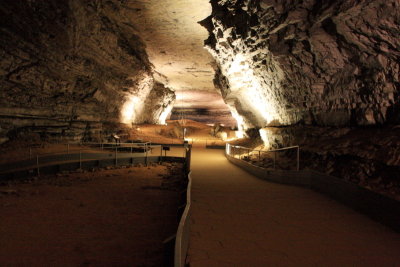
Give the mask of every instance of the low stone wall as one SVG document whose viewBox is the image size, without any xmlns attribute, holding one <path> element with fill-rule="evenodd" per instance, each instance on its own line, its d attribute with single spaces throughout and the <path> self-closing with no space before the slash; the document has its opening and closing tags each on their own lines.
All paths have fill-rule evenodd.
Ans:
<svg viewBox="0 0 400 267">
<path fill-rule="evenodd" d="M 277 171 L 269 170 L 256 166 L 242 160 L 226 155 L 227 159 L 232 163 L 259 178 L 272 182 L 290 185 L 305 186 L 318 192 L 325 194 L 342 203 L 364 214 L 377 221 L 390 227 L 400 233 L 400 202 L 382 195 L 337 178 L 313 171 L 309 170 L 295 171 L 285 171 L 281 170 Z"/>
</svg>

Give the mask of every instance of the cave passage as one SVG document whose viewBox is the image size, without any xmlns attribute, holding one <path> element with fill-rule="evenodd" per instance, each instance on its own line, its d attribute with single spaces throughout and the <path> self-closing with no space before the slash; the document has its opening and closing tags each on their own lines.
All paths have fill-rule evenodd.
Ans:
<svg viewBox="0 0 400 267">
<path fill-rule="evenodd" d="M 119 148 L 133 155 L 133 143 L 146 153 L 153 144 L 162 153 L 164 148 L 174 155 L 173 147 L 193 145 L 193 230 L 191 234 L 190 265 L 201 266 L 335 265 L 399 265 L 399 235 L 337 203 L 305 188 L 294 188 L 260 181 L 229 164 L 220 150 L 204 150 L 225 148 L 227 144 L 238 146 L 242 164 L 269 175 L 272 170 L 278 176 L 292 177 L 294 169 L 285 168 L 286 163 L 298 158 L 299 173 L 318 173 L 327 186 L 332 181 L 351 187 L 353 192 L 330 185 L 327 190 L 348 199 L 360 198 L 359 191 L 371 197 L 367 200 L 385 204 L 383 209 L 370 208 L 369 212 L 391 210 L 383 218 L 400 215 L 400 191 L 400 0 L 339 0 L 331 1 L 245 0 L 148 0 L 144 1 L 112 0 L 0 0 L 0 166 L 4 187 L 15 185 L 11 178 L 21 179 L 16 170 L 22 166 L 36 166 L 24 171 L 30 178 L 27 182 L 41 182 L 39 167 L 53 161 L 45 161 L 46 157 L 72 160 L 70 150 L 75 148 L 74 159 L 79 159 L 78 172 L 82 172 L 82 150 L 91 150 L 117 162 Z M 0 222 L 0 226 L 17 218 L 11 225 L 29 228 L 18 216 L 24 209 L 9 204 L 8 199 L 18 200 L 18 194 L 7 188 L 0 195 L 1 208 L 7 211 Z M 0 246 L 0 254 L 11 261 L 20 259 L 18 253 L 13 256 Z M 297 151 L 282 151 L 276 168 L 276 150 L 295 146 Z M 0 238 L 8 234 L 0 227 Z M 78 258 L 81 264 L 88 265 L 86 259 Z M 164 205 L 149 198 L 153 205 Z M 24 246 L 23 239 L 15 247 Z M 33 191 L 32 198 L 41 196 Z M 75 252 L 83 251 L 78 245 Z"/>
</svg>

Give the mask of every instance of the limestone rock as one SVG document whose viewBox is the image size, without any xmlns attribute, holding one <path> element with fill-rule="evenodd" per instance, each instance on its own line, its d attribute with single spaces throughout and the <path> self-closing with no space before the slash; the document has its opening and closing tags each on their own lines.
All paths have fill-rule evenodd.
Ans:
<svg viewBox="0 0 400 267">
<path fill-rule="evenodd" d="M 200 23 L 209 30 L 210 36 L 206 42 L 206 46 L 217 62 L 215 81 L 216 86 L 220 88 L 222 95 L 243 128 L 288 125 L 299 123 L 330 126 L 351 125 L 372 125 L 400 121 L 399 98 L 400 85 L 399 81 L 400 43 L 398 37 L 400 33 L 400 2 L 395 0 L 351 1 L 323 1 L 249 0 L 245 1 L 227 0 L 211 0 L 213 11 L 211 16 Z"/>
<path fill-rule="evenodd" d="M 323 172 L 355 182 L 383 184 L 395 183 L 398 190 L 400 187 L 399 174 L 400 170 L 400 151 L 398 148 L 400 144 L 400 126 L 373 127 L 369 126 L 368 129 L 361 127 L 332 127 L 304 126 L 298 125 L 287 127 L 267 127 L 260 130 L 260 134 L 267 148 L 286 147 L 296 145 L 300 145 L 300 162 L 301 168 L 309 168 Z M 292 166 L 296 163 L 295 153 L 289 154 L 289 152 L 285 155 L 292 158 L 291 162 Z"/>
<path fill-rule="evenodd" d="M 88 130 L 94 135 L 104 132 L 116 130 L 105 128 L 121 125 L 120 122 L 135 122 L 134 112 L 147 114 L 154 109 L 153 118 L 149 115 L 146 120 L 155 123 L 159 122 L 159 118 L 173 98 L 173 92 L 166 89 L 165 93 L 160 91 L 160 85 L 154 86 L 153 70 L 142 41 L 134 27 L 136 13 L 132 11 L 122 16 L 120 10 L 122 2 L 117 0 L 83 1 L 74 0 L 60 1 L 55 0 L 41 1 L 23 0 L 19 1 L 5 0 L 0 3 L 0 52 L 1 56 L 0 67 L 1 85 L 0 96 L 0 140 L 6 140 L 12 132 L 28 129 L 52 136 L 66 136 L 72 139 L 82 139 Z M 149 95 L 160 95 L 158 104 L 155 98 L 152 103 L 144 104 L 140 110 L 136 107 L 126 112 L 127 103 L 135 96 L 137 103 L 144 103 Z M 131 116 L 123 118 L 126 113 Z"/>
</svg>

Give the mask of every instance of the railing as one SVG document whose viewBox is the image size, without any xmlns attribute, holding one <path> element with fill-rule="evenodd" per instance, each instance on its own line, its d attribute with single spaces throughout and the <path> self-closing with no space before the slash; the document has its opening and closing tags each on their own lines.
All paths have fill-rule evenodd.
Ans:
<svg viewBox="0 0 400 267">
<path fill-rule="evenodd" d="M 164 251 L 164 262 L 163 266 L 186 267 L 186 260 L 188 252 L 190 232 L 191 198 L 191 189 L 192 181 L 190 172 L 191 150 L 191 145 L 185 145 L 184 168 L 184 173 L 187 180 L 187 185 L 185 189 L 181 192 L 182 201 L 183 205 L 178 208 L 178 218 L 179 224 L 176 233 L 163 241 Z"/>
<path fill-rule="evenodd" d="M 57 143 L 57 145 L 65 146 L 65 149 L 59 149 L 58 151 L 54 152 L 39 153 L 37 150 L 43 149 L 44 147 L 36 145 L 30 146 L 22 149 L 28 152 L 24 153 L 20 153 L 19 158 L 26 157 L 29 155 L 29 159 L 36 157 L 36 155 L 42 156 L 58 154 L 69 154 L 72 152 L 77 152 L 85 150 L 87 151 L 91 150 L 89 148 L 83 149 L 80 147 L 90 147 L 94 149 L 98 148 L 102 150 L 107 149 L 118 147 L 119 148 L 128 148 L 126 147 L 136 148 L 152 149 L 153 147 L 157 147 L 160 145 L 154 145 L 150 142 L 132 143 L 117 143 L 113 142 L 105 143 L 86 143 L 74 143 L 70 144 L 70 143 L 63 144 Z M 78 149 L 75 147 L 79 147 Z"/>
<path fill-rule="evenodd" d="M 186 259 L 188 251 L 190 232 L 190 223 L 191 191 L 191 179 L 189 173 L 189 180 L 187 192 L 187 203 L 179 224 L 178 229 L 176 236 L 174 258 L 174 267 L 184 267 L 186 264 Z"/>
<path fill-rule="evenodd" d="M 161 138 L 156 136 L 142 135 L 136 135 L 135 138 L 137 138 L 139 141 L 144 140 L 150 141 L 153 143 L 173 144 L 182 144 L 183 142 L 183 138 L 178 138 L 162 136 Z M 160 142 L 160 140 L 162 141 L 164 142 Z"/>
<path fill-rule="evenodd" d="M 240 159 L 242 159 L 246 154 L 249 159 L 250 155 L 258 154 L 258 161 L 261 162 L 261 155 L 264 153 L 273 153 L 273 169 L 276 170 L 276 164 L 277 160 L 276 153 L 278 152 L 290 150 L 296 150 L 296 170 L 299 171 L 300 167 L 300 147 L 298 146 L 293 146 L 276 149 L 266 150 L 255 150 L 253 149 L 240 146 L 235 146 L 230 144 L 226 144 L 226 154 L 233 157 L 237 157 L 236 156 Z"/>
<path fill-rule="evenodd" d="M 79 167 L 81 167 L 84 160 L 92 160 L 113 159 L 115 164 L 118 165 L 118 160 L 123 159 L 137 157 L 144 157 L 147 164 L 149 153 L 153 154 L 153 149 L 160 148 L 160 159 L 163 160 L 163 145 L 153 145 L 149 142 L 143 143 L 86 143 L 76 146 L 84 146 L 87 148 L 71 148 L 71 144 L 65 144 L 65 149 L 61 149 L 50 153 L 33 153 L 32 148 L 28 147 L 29 153 L 29 157 L 22 160 L 6 162 L 0 164 L 0 173 L 4 173 L 16 170 L 29 169 L 35 170 L 37 175 L 40 176 L 40 168 L 56 162 L 70 162 L 72 161 L 79 162 Z M 26 157 L 27 157 L 26 153 L 22 153 Z"/>
<path fill-rule="evenodd" d="M 77 150 L 71 150 L 67 143 L 67 151 L 64 150 L 57 153 L 48 153 L 40 155 L 46 156 L 48 165 L 53 166 L 61 165 L 59 161 L 70 161 L 76 165 L 79 159 L 79 167 L 81 170 L 89 166 L 81 166 L 91 162 L 82 160 L 92 160 L 99 161 L 95 164 L 91 164 L 90 167 L 100 167 L 100 161 L 105 159 L 109 163 L 113 156 L 115 157 L 115 166 L 119 165 L 118 159 L 125 159 L 124 165 L 129 161 L 132 165 L 134 157 L 132 152 L 132 148 L 143 148 L 143 152 L 135 154 L 141 154 L 137 158 L 145 159 L 144 162 L 147 166 L 148 160 L 148 152 L 153 147 L 161 147 L 160 156 L 149 157 L 150 162 L 158 162 L 163 161 L 162 149 L 163 145 L 150 145 L 150 143 L 123 143 L 119 144 L 111 143 L 93 144 L 84 144 L 87 146 L 93 146 L 96 148 L 88 149 L 87 150 L 95 153 L 82 153 L 83 149 Z M 170 255 L 167 266 L 173 265 L 179 267 L 184 267 L 188 250 L 189 242 L 191 194 L 190 162 L 191 160 L 191 145 L 183 144 L 184 152 L 183 157 L 170 157 L 168 160 L 183 162 L 178 158 L 183 159 L 184 167 L 183 171 L 188 180 L 187 188 L 185 190 L 184 209 L 179 218 L 179 225 L 176 233 L 171 240 L 163 241 L 167 244 L 172 244 L 171 249 L 166 251 Z M 35 155 L 37 156 L 26 162 L 16 162 L 19 169 L 23 169 L 31 171 L 38 176 L 40 176 L 40 166 L 39 155 Z M 5 174 L 0 172 L 0 179 L 3 174 L 8 179 L 12 176 L 13 172 L 6 172 Z M 106 150 L 110 149 L 112 151 L 106 152 L 93 152 L 97 149 Z M 60 172 L 60 166 L 52 170 L 52 173 Z M 125 152 L 118 154 L 118 149 L 124 149 Z M 23 166 L 27 163 L 36 163 L 36 165 L 28 164 L 30 166 Z M 79 151 L 79 153 L 72 154 L 75 151 Z M 106 167 L 107 162 L 101 167 Z M 17 177 L 21 178 L 19 172 Z M 87 158 L 84 156 L 91 156 Z"/>
<path fill-rule="evenodd" d="M 226 141 L 223 140 L 218 138 L 197 138 L 188 136 L 184 138 L 186 139 L 180 138 L 162 137 L 162 140 L 167 141 L 161 143 L 172 144 L 181 144 L 185 141 L 188 141 L 189 144 L 198 144 L 213 145 L 214 142 L 218 145 L 223 144 L 221 145 L 225 146 Z M 145 135 L 141 135 L 137 136 L 138 140 L 146 140 L 150 141 L 154 143 L 160 143 L 160 139 L 157 137 Z"/>
</svg>

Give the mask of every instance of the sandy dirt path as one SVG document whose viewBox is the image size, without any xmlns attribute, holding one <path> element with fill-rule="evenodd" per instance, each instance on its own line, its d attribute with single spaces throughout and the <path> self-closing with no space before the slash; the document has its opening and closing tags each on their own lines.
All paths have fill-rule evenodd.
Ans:
<svg viewBox="0 0 400 267">
<path fill-rule="evenodd" d="M 275 184 L 258 179 L 228 162 L 225 158 L 222 150 L 209 150 L 194 148 L 192 156 L 193 199 L 189 259 L 191 267 L 214 266 L 400 266 L 400 234 L 325 196 L 305 188 Z"/>
<path fill-rule="evenodd" d="M 16 184 L 0 187 L 0 266 L 162 266 L 163 256 L 163 240 L 175 233 L 177 228 L 177 208 L 179 204 L 179 193 L 175 191 L 174 170 L 180 171 L 181 165 L 174 167 L 169 163 L 164 166 L 158 166 L 114 169 L 97 172 L 67 174 L 61 177 L 48 177 L 25 184 Z"/>
</svg>

